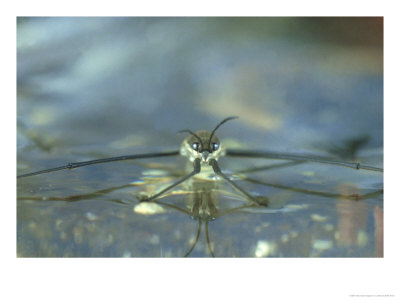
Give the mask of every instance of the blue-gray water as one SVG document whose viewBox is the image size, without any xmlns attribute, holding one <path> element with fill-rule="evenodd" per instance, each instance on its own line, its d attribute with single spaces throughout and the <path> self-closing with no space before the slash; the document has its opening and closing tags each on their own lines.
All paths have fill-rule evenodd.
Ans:
<svg viewBox="0 0 400 300">
<path fill-rule="evenodd" d="M 17 26 L 18 83 L 17 126 L 18 174 L 59 166 L 67 163 L 121 155 L 179 149 L 184 134 L 177 134 L 180 129 L 213 129 L 223 118 L 234 115 L 241 117 L 222 125 L 216 133 L 228 148 L 247 148 L 335 156 L 342 160 L 356 160 L 367 165 L 383 167 L 383 87 L 382 20 L 378 18 L 355 19 L 251 18 L 19 18 Z M 160 213 L 149 215 L 140 213 L 136 196 L 141 193 L 150 194 L 185 174 L 185 160 L 179 157 L 104 164 L 19 179 L 17 183 L 17 256 L 152 256 L 184 256 L 191 248 L 197 234 L 198 222 L 182 211 L 193 194 L 190 185 L 178 187 L 161 200 L 182 210 L 159 204 Z M 210 245 L 216 257 L 268 256 L 289 257 L 360 257 L 383 256 L 383 176 L 379 173 L 309 163 L 289 167 L 249 173 L 237 171 L 282 162 L 228 157 L 220 159 L 220 167 L 229 174 L 238 173 L 234 181 L 250 192 L 270 199 L 271 208 L 245 208 L 223 215 L 208 223 Z M 202 192 L 200 196 L 218 201 L 219 213 L 249 203 L 222 181 L 211 193 Z M 199 241 L 189 256 L 210 256 L 203 222 Z"/>
</svg>

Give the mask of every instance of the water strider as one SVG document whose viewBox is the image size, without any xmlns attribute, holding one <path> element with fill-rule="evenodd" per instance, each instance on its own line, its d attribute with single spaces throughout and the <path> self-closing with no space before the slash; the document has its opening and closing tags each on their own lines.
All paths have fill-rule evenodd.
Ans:
<svg viewBox="0 0 400 300">
<path fill-rule="evenodd" d="M 356 194 L 344 196 L 341 194 L 316 191 L 263 182 L 243 175 L 252 172 L 272 169 L 309 162 L 329 164 L 356 169 L 363 169 L 373 171 L 384 172 L 379 168 L 365 166 L 358 163 L 340 161 L 318 156 L 304 156 L 286 153 L 278 153 L 263 151 L 226 149 L 216 135 L 216 132 L 221 125 L 236 117 L 230 117 L 223 120 L 211 131 L 204 130 L 193 132 L 187 129 L 181 131 L 189 134 L 183 141 L 179 151 L 140 154 L 115 157 L 67 164 L 63 166 L 25 174 L 18 176 L 19 181 L 22 178 L 61 170 L 70 169 L 102 163 L 132 159 L 165 157 L 182 155 L 187 158 L 187 164 L 189 169 L 171 173 L 172 177 L 165 178 L 170 182 L 175 182 L 164 187 L 160 187 L 160 190 L 143 196 L 141 194 L 137 196 L 141 203 L 136 205 L 134 209 L 142 204 L 158 206 L 157 204 L 187 215 L 196 221 L 196 225 L 193 238 L 190 244 L 181 255 L 190 256 L 198 243 L 203 227 L 205 238 L 205 248 L 212 257 L 215 251 L 219 257 L 223 242 L 215 240 L 216 246 L 211 242 L 209 231 L 214 229 L 210 222 L 234 212 L 249 210 L 253 212 L 264 206 L 268 206 L 268 212 L 273 211 L 276 204 L 273 195 L 270 199 L 266 197 L 258 196 L 244 189 L 241 183 L 236 183 L 232 177 L 227 175 L 220 169 L 219 158 L 224 156 L 233 157 L 267 158 L 271 159 L 286 160 L 283 163 L 237 171 L 232 175 L 240 175 L 240 182 L 268 186 L 307 195 L 336 199 L 343 198 L 355 200 L 374 197 L 382 192 L 381 190 L 361 195 Z M 125 188 L 131 188 L 133 184 L 127 184 L 80 195 L 75 195 L 64 197 L 45 197 L 49 201 L 72 202 L 95 198 Z M 214 180 L 218 177 L 230 184 L 242 197 L 250 201 L 240 205 L 232 205 L 228 198 L 234 199 L 235 195 L 225 189 L 221 189 L 220 180 Z M 175 198 L 172 203 L 163 200 L 172 193 L 186 196 L 182 198 Z M 35 200 L 42 201 L 44 197 L 27 196 L 21 196 L 20 200 Z M 126 204 L 118 197 L 109 201 Z M 221 195 L 228 197 L 227 201 L 220 203 Z M 183 187 L 178 192 L 173 188 L 179 185 Z M 285 205 L 285 209 L 277 208 L 282 212 L 289 208 Z"/>
<path fill-rule="evenodd" d="M 264 197 L 257 197 L 248 192 L 232 180 L 221 170 L 218 163 L 218 159 L 223 156 L 232 157 L 262 158 L 267 159 L 287 160 L 296 163 L 310 162 L 317 163 L 328 164 L 351 168 L 358 170 L 360 169 L 378 172 L 383 172 L 382 168 L 363 165 L 357 162 L 346 162 L 334 160 L 326 157 L 310 155 L 301 155 L 286 153 L 280 153 L 265 151 L 234 149 L 226 149 L 215 134 L 218 128 L 223 124 L 239 117 L 228 117 L 223 120 L 211 131 L 202 130 L 195 132 L 187 129 L 182 131 L 190 134 L 182 143 L 180 150 L 165 152 L 128 155 L 66 164 L 66 165 L 16 176 L 19 179 L 26 177 L 68 169 L 72 169 L 97 164 L 118 161 L 137 159 L 152 158 L 181 155 L 186 157 L 191 166 L 189 173 L 170 185 L 158 192 L 150 196 L 143 196 L 138 199 L 142 202 L 146 201 L 148 202 L 155 201 L 168 191 L 192 178 L 195 178 L 211 172 L 223 179 L 248 200 L 256 205 L 264 206 L 268 206 L 268 198 Z"/>
</svg>

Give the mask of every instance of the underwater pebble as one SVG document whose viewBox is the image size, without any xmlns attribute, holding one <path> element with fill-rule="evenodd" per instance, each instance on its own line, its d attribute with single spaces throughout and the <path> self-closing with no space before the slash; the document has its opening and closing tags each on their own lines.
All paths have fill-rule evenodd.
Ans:
<svg viewBox="0 0 400 300">
<path fill-rule="evenodd" d="M 198 240 L 196 246 L 197 251 L 203 251 L 205 249 L 205 245 L 203 245 L 202 241 Z M 193 246 L 195 244 L 196 240 L 196 236 L 194 235 L 193 235 L 188 239 L 187 243 L 189 246 Z"/>
<path fill-rule="evenodd" d="M 195 243 L 196 239 L 197 238 L 193 235 L 189 237 L 191 238 L 188 239 L 188 243 L 189 245 L 193 245 Z"/>
<path fill-rule="evenodd" d="M 313 248 L 317 249 L 318 250 L 326 250 L 332 248 L 333 244 L 333 241 L 329 240 L 317 240 L 313 241 Z"/>
<path fill-rule="evenodd" d="M 318 215 L 320 214 L 313 214 L 312 213 L 311 218 L 313 221 L 322 222 L 327 220 L 328 218 L 329 217 Z"/>
<path fill-rule="evenodd" d="M 160 240 L 159 236 L 157 235 L 152 235 L 149 240 L 151 244 L 155 245 L 159 244 Z"/>
<path fill-rule="evenodd" d="M 265 240 L 259 240 L 257 243 L 257 244 L 254 255 L 256 256 L 254 257 L 266 257 L 270 255 L 274 252 L 275 248 L 275 245 Z"/>
<path fill-rule="evenodd" d="M 289 240 L 289 235 L 287 234 L 283 234 L 281 237 L 281 242 L 283 243 L 287 243 Z"/>
<path fill-rule="evenodd" d="M 88 211 L 85 215 L 88 220 L 90 221 L 94 221 L 98 219 L 98 216 L 93 213 L 89 212 Z"/>
<path fill-rule="evenodd" d="M 134 206 L 133 211 L 138 214 L 149 215 L 157 214 L 162 213 L 165 211 L 163 207 L 156 203 L 148 202 L 142 202 Z"/>
<path fill-rule="evenodd" d="M 63 220 L 61 219 L 57 219 L 55 223 L 55 226 L 57 230 L 61 230 L 62 229 L 61 226 L 62 222 L 63 224 Z"/>
</svg>

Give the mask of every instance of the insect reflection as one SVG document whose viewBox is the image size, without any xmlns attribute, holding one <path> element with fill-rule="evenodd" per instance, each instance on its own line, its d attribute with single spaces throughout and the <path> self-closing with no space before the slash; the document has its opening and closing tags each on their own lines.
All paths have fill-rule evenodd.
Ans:
<svg viewBox="0 0 400 300">
<path fill-rule="evenodd" d="M 209 226 L 215 220 L 234 213 L 252 213 L 256 210 L 261 212 L 265 210 L 273 211 L 275 209 L 279 210 L 286 205 L 278 201 L 273 197 L 269 199 L 269 207 L 260 206 L 255 203 L 245 201 L 244 197 L 239 198 L 243 201 L 238 201 L 234 204 L 230 200 L 228 205 L 220 205 L 220 199 L 225 200 L 229 200 L 225 197 L 238 199 L 235 194 L 226 190 L 221 187 L 221 182 L 217 180 L 194 177 L 187 181 L 181 187 L 181 189 L 165 193 L 157 199 L 151 202 L 141 202 L 134 205 L 134 211 L 138 214 L 148 215 L 162 213 L 166 211 L 158 212 L 154 212 L 154 207 L 164 207 L 185 214 L 193 220 L 197 221 L 197 228 L 195 237 L 189 249 L 185 249 L 184 256 L 186 257 L 190 256 L 196 247 L 200 238 L 202 228 L 204 228 L 208 252 L 210 256 L 216 257 L 212 244 L 218 245 L 218 239 L 211 242 L 209 232 Z M 299 188 L 268 182 L 250 177 L 254 173 L 260 171 L 270 171 L 291 166 L 296 163 L 292 162 L 247 169 L 238 170 L 233 174 L 242 174 L 240 181 L 254 183 L 258 185 L 270 186 L 280 190 L 309 195 L 315 195 L 322 199 L 345 199 L 351 201 L 356 201 L 364 199 L 373 198 L 382 194 L 383 190 L 378 190 L 364 194 L 353 194 L 331 193 L 310 189 Z M 120 190 L 129 189 L 146 188 L 142 192 L 147 193 L 150 183 L 157 185 L 161 181 L 172 181 L 180 174 L 166 174 L 161 177 L 149 179 L 146 174 L 140 178 L 144 181 L 139 185 L 139 181 L 92 192 L 87 194 L 72 195 L 67 197 L 47 197 L 45 198 L 37 196 L 19 196 L 18 200 L 45 201 L 79 202 L 77 201 L 97 200 L 104 196 Z M 127 197 L 106 197 L 107 201 L 115 202 L 121 205 L 131 208 L 134 203 L 130 196 L 130 191 Z M 177 201 L 173 195 L 180 195 L 184 196 L 184 203 Z M 163 169 L 159 165 L 158 170 Z"/>
</svg>

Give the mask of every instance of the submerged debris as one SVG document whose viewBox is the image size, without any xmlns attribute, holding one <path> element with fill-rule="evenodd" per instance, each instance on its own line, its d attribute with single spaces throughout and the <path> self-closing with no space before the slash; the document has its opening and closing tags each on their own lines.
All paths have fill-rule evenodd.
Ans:
<svg viewBox="0 0 400 300">
<path fill-rule="evenodd" d="M 95 214 L 91 212 L 87 212 L 85 215 L 88 220 L 90 221 L 94 221 L 98 220 L 99 217 Z"/>
<path fill-rule="evenodd" d="M 254 255 L 256 256 L 254 257 L 266 257 L 271 255 L 275 252 L 276 248 L 275 244 L 272 243 L 265 240 L 259 240 L 257 243 L 257 244 Z"/>
<path fill-rule="evenodd" d="M 148 215 L 159 214 L 164 212 L 165 211 L 163 207 L 156 203 L 152 202 L 142 202 L 134 206 L 133 211 L 138 214 Z"/>
<path fill-rule="evenodd" d="M 333 247 L 333 241 L 329 240 L 314 240 L 312 245 L 314 249 L 322 251 L 327 250 Z"/>
<path fill-rule="evenodd" d="M 318 222 L 323 222 L 327 220 L 328 218 L 327 216 L 323 216 L 318 214 L 312 214 L 311 217 L 312 220 Z"/>
</svg>

